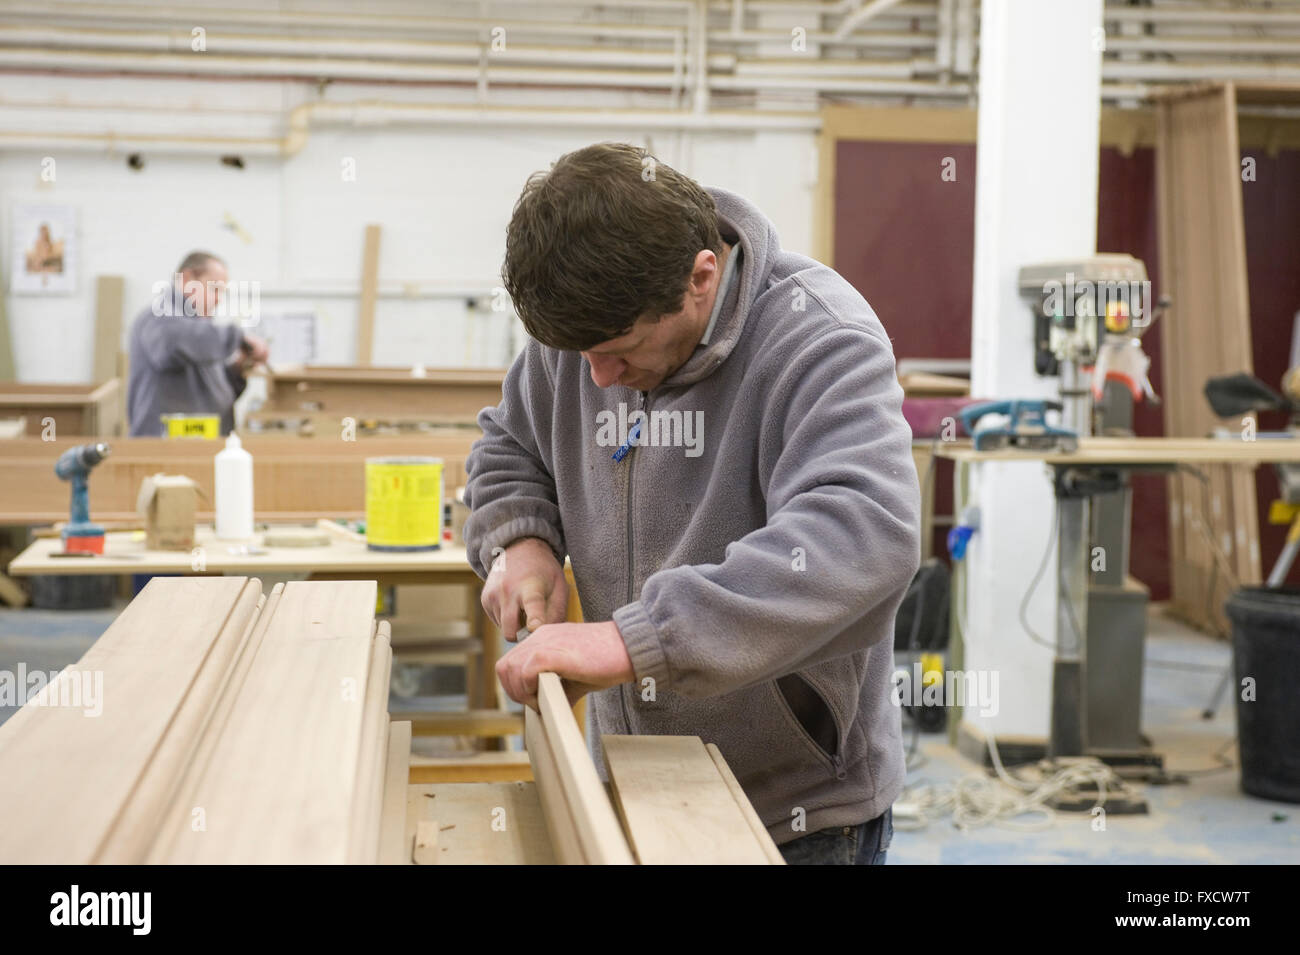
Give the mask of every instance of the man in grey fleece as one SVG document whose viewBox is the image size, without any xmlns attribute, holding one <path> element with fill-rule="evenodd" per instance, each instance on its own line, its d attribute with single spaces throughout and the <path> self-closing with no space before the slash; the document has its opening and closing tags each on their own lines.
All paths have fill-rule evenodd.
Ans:
<svg viewBox="0 0 1300 955">
<path fill-rule="evenodd" d="M 717 744 L 787 860 L 794 862 L 882 862 L 892 832 L 890 810 L 905 777 L 900 712 L 892 698 L 893 617 L 919 562 L 919 491 L 889 337 L 865 300 L 830 268 L 780 248 L 773 226 L 752 204 L 722 189 L 705 189 L 632 146 L 604 144 L 572 152 L 529 180 L 510 221 L 503 275 L 514 305 L 532 338 L 507 375 L 500 405 L 480 412 L 481 437 L 468 460 L 466 548 L 485 583 L 483 605 L 510 638 L 524 625 L 533 633 L 502 657 L 496 672 L 512 699 L 535 705 L 538 673 L 556 671 L 574 699 L 590 691 L 588 739 L 599 767 L 601 734 L 689 734 Z M 570 558 L 586 624 L 565 624 L 567 593 L 561 565 Z"/>
<path fill-rule="evenodd" d="M 258 337 L 244 334 L 238 325 L 216 325 L 213 320 L 228 278 L 224 263 L 212 254 L 199 251 L 189 253 L 177 268 L 174 281 L 160 284 L 149 307 L 138 315 L 131 328 L 129 351 L 130 371 L 127 400 L 130 436 L 160 436 L 164 434 L 162 419 L 163 414 L 203 414 L 219 416 L 221 434 L 229 434 L 234 426 L 234 403 L 246 386 L 245 370 L 268 359 L 267 345 Z"/>
</svg>

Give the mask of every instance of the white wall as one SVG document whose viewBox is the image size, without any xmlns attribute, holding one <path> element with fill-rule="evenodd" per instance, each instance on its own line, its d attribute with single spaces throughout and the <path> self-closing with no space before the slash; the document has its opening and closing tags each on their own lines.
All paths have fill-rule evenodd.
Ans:
<svg viewBox="0 0 1300 955">
<path fill-rule="evenodd" d="M 511 316 L 468 309 L 464 293 L 445 298 L 437 289 L 475 289 L 486 297 L 498 283 L 508 217 L 525 178 L 568 150 L 600 140 L 621 139 L 652 146 L 661 159 L 707 184 L 728 187 L 752 199 L 772 217 L 788 249 L 811 251 L 816 142 L 812 132 L 645 132 L 632 129 L 474 127 L 313 129 L 305 147 L 291 158 L 245 155 L 243 170 L 222 166 L 216 157 L 144 153 L 144 170 L 127 169 L 125 156 L 63 151 L 56 146 L 0 153 L 0 211 L 3 215 L 4 288 L 18 376 L 23 381 L 77 382 L 89 380 L 92 367 L 95 275 L 126 276 L 126 325 L 148 302 L 152 284 L 167 277 L 186 250 L 206 248 L 228 260 L 232 280 L 258 281 L 263 312 L 311 308 L 319 317 L 319 362 L 355 362 L 356 316 L 364 227 L 371 222 L 382 226 L 380 281 L 395 293 L 379 299 L 373 357 L 377 364 L 504 365 L 514 353 Z M 46 102 L 66 95 L 72 102 L 97 104 L 72 119 L 39 113 L 51 133 L 76 120 L 80 129 L 111 129 L 120 116 L 112 104 L 149 102 L 159 129 L 201 130 L 203 116 L 247 113 L 247 136 L 282 135 L 285 111 L 308 94 L 276 84 L 44 77 L 35 93 L 27 76 L 21 93 Z M 30 200 L 73 205 L 79 214 L 78 290 L 74 295 L 34 297 L 9 293 L 12 204 Z M 0 105 L 18 100 L 15 77 L 0 78 Z M 42 158 L 55 158 L 55 182 L 42 182 Z M 343 158 L 355 159 L 356 181 L 343 181 Z M 247 243 L 223 224 L 227 213 L 249 235 Z M 402 287 L 415 285 L 419 293 L 403 298 Z M 0 122 L 11 126 L 9 113 L 0 107 Z M 22 118 L 29 128 L 35 119 L 29 109 Z M 199 121 L 187 108 L 202 107 Z M 581 105 L 568 95 L 565 107 Z"/>
</svg>

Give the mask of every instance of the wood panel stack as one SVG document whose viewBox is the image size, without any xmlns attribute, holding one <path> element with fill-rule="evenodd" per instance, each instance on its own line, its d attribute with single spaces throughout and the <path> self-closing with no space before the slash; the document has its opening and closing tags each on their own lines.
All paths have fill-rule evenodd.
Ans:
<svg viewBox="0 0 1300 955">
<path fill-rule="evenodd" d="M 1165 433 L 1171 437 L 1203 437 L 1220 424 L 1202 393 L 1207 378 L 1252 370 L 1252 358 L 1235 89 L 1231 83 L 1188 87 L 1167 92 L 1157 100 L 1157 193 L 1162 282 L 1174 301 L 1162 335 Z M 1261 580 L 1257 504 L 1253 475 L 1246 467 L 1210 465 L 1173 476 L 1170 483 L 1171 611 L 1194 625 L 1226 634 L 1228 626 L 1222 607 L 1232 588 Z"/>
<path fill-rule="evenodd" d="M 66 670 L 0 728 L 0 862 L 10 863 L 374 863 L 379 857 L 386 774 L 399 776 L 404 796 L 406 771 L 400 730 L 391 735 L 386 703 L 391 655 L 386 627 L 374 621 L 374 582 L 298 582 L 277 586 L 266 599 L 256 578 L 154 578 L 79 662 Z M 389 767 L 390 746 L 398 765 Z"/>
</svg>

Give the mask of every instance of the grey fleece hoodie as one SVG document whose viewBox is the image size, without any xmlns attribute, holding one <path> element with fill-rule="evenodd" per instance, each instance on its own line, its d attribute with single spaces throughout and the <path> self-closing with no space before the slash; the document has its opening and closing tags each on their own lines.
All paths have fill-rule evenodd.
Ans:
<svg viewBox="0 0 1300 955">
<path fill-rule="evenodd" d="M 687 734 L 716 742 L 777 844 L 825 828 L 857 824 L 880 815 L 898 797 L 905 775 L 899 710 L 892 701 L 893 620 L 919 559 L 919 491 L 890 340 L 867 302 L 836 272 L 810 259 L 781 250 L 773 226 L 752 204 L 724 190 L 708 189 L 718 206 L 724 240 L 740 246 L 739 270 L 723 300 L 713 332 L 681 368 L 650 393 L 595 385 L 583 356 L 530 342 L 507 374 L 501 405 L 479 413 L 483 434 L 469 457 L 467 547 L 477 573 L 485 577 L 495 549 L 527 536 L 540 538 L 571 562 L 586 621 L 615 621 L 627 646 L 637 680 L 590 696 L 588 738 L 602 777 L 601 734 Z M 614 460 L 639 411 L 649 411 L 634 448 Z"/>
</svg>

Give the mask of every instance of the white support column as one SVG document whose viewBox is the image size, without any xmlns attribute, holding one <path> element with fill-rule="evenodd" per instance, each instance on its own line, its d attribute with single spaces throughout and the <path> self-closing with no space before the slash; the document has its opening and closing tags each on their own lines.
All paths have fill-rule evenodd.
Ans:
<svg viewBox="0 0 1300 955">
<path fill-rule="evenodd" d="M 982 0 L 979 42 L 979 98 L 972 343 L 972 395 L 985 398 L 1056 397 L 1057 382 L 1034 374 L 1031 312 L 1015 288 L 1018 269 L 1028 263 L 1088 255 L 1095 252 L 1099 139 L 1102 0 L 1045 3 L 1040 0 Z M 997 672 L 999 696 L 997 714 L 981 718 L 979 707 L 966 706 L 963 719 L 985 734 L 1046 737 L 1049 731 L 1052 651 L 1032 641 L 1019 620 L 1019 607 L 1047 547 L 1055 515 L 1050 479 L 1041 463 L 978 464 L 971 475 L 971 502 L 979 505 L 982 523 L 967 552 L 964 667 Z M 1026 612 L 1030 626 L 1045 642 L 1054 640 L 1058 585 L 1054 548 Z"/>
</svg>

